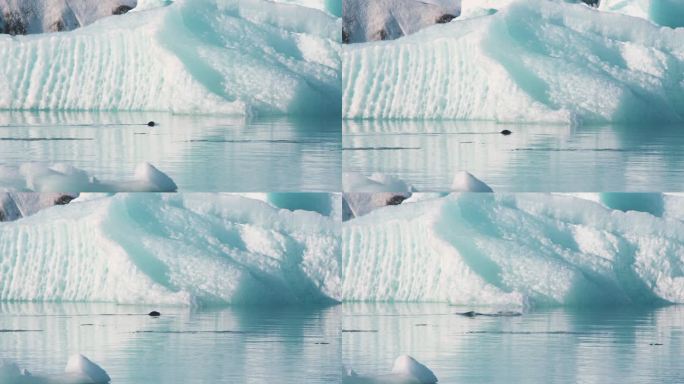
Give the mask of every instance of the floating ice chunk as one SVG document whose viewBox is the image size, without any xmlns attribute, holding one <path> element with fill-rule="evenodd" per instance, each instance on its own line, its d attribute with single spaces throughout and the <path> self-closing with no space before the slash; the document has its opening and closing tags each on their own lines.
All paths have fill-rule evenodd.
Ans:
<svg viewBox="0 0 684 384">
<path fill-rule="evenodd" d="M 409 355 L 403 355 L 396 358 L 392 370 L 394 374 L 404 375 L 416 378 L 421 384 L 432 384 L 437 382 L 438 380 L 432 371 Z"/>
<path fill-rule="evenodd" d="M 400 179 L 390 175 L 379 173 L 375 173 L 367 177 L 363 174 L 351 172 L 344 172 L 342 182 L 344 192 L 411 192 L 415 190 L 411 185 Z"/>
<path fill-rule="evenodd" d="M 684 122 L 684 83 L 680 78 L 684 57 L 684 29 L 661 28 L 646 21 L 614 13 L 598 11 L 585 5 L 543 0 L 517 0 L 492 15 L 429 27 L 410 36 L 392 41 L 344 45 L 343 50 L 343 116 L 350 118 L 424 119 L 429 118 L 558 123 L 568 124 L 597 123 Z"/>
<path fill-rule="evenodd" d="M 8 190 L 59 193 L 65 196 L 69 193 L 88 192 L 175 192 L 177 187 L 173 180 L 167 175 L 148 163 L 141 163 L 136 168 L 133 181 L 101 181 L 82 170 L 67 164 L 60 163 L 49 165 L 38 163 L 25 163 L 17 168 L 4 165 L 0 165 L 0 188 Z"/>
<path fill-rule="evenodd" d="M 108 383 L 111 379 L 105 370 L 81 354 L 75 354 L 70 357 L 65 369 L 65 373 L 80 376 L 89 379 L 90 382 L 94 384 L 101 384 Z"/>
<path fill-rule="evenodd" d="M 395 361 L 392 370 L 392 374 L 375 376 L 371 377 L 358 375 L 352 368 L 348 369 L 344 374 L 343 383 L 348 384 L 433 384 L 438 382 L 437 378 L 431 370 L 410 356 L 406 355 L 401 355 Z"/>
<path fill-rule="evenodd" d="M 0 360 L 0 384 L 106 384 L 112 381 L 105 370 L 82 355 L 76 354 L 69 358 L 64 374 L 40 375 L 33 375 L 25 369 L 21 369 L 14 363 Z"/>
<path fill-rule="evenodd" d="M 458 171 L 455 176 L 452 183 L 451 190 L 455 192 L 494 192 L 488 185 L 471 174 L 465 171 Z"/>
<path fill-rule="evenodd" d="M 135 178 L 139 183 L 139 191 L 157 192 L 164 191 L 168 192 L 177 190 L 177 186 L 173 180 L 167 175 L 148 163 L 142 163 L 137 166 L 135 173 Z"/>
</svg>

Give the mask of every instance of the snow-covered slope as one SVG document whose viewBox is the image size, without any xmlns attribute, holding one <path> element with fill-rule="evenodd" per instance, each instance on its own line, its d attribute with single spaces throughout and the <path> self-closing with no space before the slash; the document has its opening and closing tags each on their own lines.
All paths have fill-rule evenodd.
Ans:
<svg viewBox="0 0 684 384">
<path fill-rule="evenodd" d="M 339 247 L 339 221 L 310 211 L 291 211 L 275 208 L 263 202 L 232 195 L 194 194 L 125 194 L 102 197 L 45 209 L 32 216 L 8 223 L 0 223 L 0 300 L 69 301 L 93 301 L 190 305 L 229 304 L 312 304 L 329 303 L 340 298 Z"/>
<path fill-rule="evenodd" d="M 667 195 L 664 199 L 664 217 L 627 209 L 644 205 L 628 196 L 619 209 L 612 209 L 598 202 L 572 196 L 533 194 L 502 195 L 468 193 L 378 209 L 365 216 L 343 223 L 343 299 L 350 300 L 390 301 L 446 301 L 457 304 L 524 305 L 591 305 L 641 303 L 684 303 L 684 213 L 684 197 Z"/>
<path fill-rule="evenodd" d="M 426 119 L 431 118 L 489 120 L 504 122 L 599 123 L 684 122 L 684 29 L 661 28 L 647 21 L 615 13 L 599 11 L 583 4 L 570 4 L 560 0 L 517 0 L 493 14 L 430 27 L 404 38 L 392 41 L 345 45 L 343 49 L 343 115 L 348 118 Z"/>
<path fill-rule="evenodd" d="M 20 36 L 0 35 L 0 105 L 0 109 L 106 110 L 149 110 L 237 114 L 340 114 L 340 59 L 339 48 L 341 19 L 313 8 L 261 0 L 179 0 L 167 6 L 102 19 L 86 27 L 63 33 Z"/>
</svg>

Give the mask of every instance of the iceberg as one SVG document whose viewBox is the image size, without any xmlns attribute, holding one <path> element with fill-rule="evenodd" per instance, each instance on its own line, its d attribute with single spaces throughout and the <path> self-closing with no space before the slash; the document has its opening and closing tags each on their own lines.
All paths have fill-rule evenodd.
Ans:
<svg viewBox="0 0 684 384">
<path fill-rule="evenodd" d="M 46 208 L 31 216 L 0 225 L 0 301 L 59 301 L 196 306 L 237 304 L 250 305 L 328 305 L 340 300 L 340 221 L 313 211 L 277 209 L 264 202 L 234 195 L 212 194 L 133 194 L 90 197 L 73 201 L 68 205 Z"/>
<path fill-rule="evenodd" d="M 662 218 L 651 213 L 624 208 L 643 206 L 643 200 L 626 197 L 618 210 L 584 197 L 548 194 L 496 194 L 462 193 L 402 205 L 379 208 L 364 216 L 344 222 L 342 226 L 343 299 L 350 301 L 432 301 L 463 305 L 493 305 L 511 307 L 547 306 L 652 305 L 684 302 L 684 209 L 684 197 L 670 194 L 664 196 Z M 615 195 L 611 206 L 617 206 Z"/>
<path fill-rule="evenodd" d="M 446 24 L 432 26 L 397 40 L 344 45 L 342 54 L 343 116 L 349 119 L 452 119 L 565 124 L 638 123 L 670 123 L 684 121 L 684 83 L 681 69 L 684 62 L 684 29 L 662 28 L 647 21 L 616 13 L 600 11 L 593 7 L 556 0 L 517 0 L 493 13 L 476 18 L 456 19 Z"/>
<path fill-rule="evenodd" d="M 148 9 L 100 19 L 85 27 L 62 33 L 48 33 L 19 36 L 0 35 L 0 90 L 0 110 L 49 110 L 168 111 L 178 113 L 205 113 L 247 115 L 340 115 L 340 18 L 314 8 L 264 0 L 180 0 L 161 7 L 147 5 Z"/>
<path fill-rule="evenodd" d="M 59 193 L 100 192 L 175 192 L 177 187 L 174 181 L 167 175 L 149 163 L 140 163 L 136 168 L 133 181 L 101 181 L 90 175 L 85 171 L 67 164 L 59 163 L 50 165 L 39 163 L 25 163 L 18 167 L 14 167 L 6 165 L 0 165 L 0 188 L 4 190 Z"/>
</svg>

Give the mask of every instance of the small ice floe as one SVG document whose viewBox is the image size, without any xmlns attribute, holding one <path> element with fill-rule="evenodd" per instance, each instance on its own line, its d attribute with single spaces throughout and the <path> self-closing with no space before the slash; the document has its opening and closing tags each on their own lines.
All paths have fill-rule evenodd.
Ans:
<svg viewBox="0 0 684 384">
<path fill-rule="evenodd" d="M 21 369 L 14 363 L 4 361 L 0 361 L 0 384 L 104 384 L 108 383 L 112 380 L 104 369 L 84 356 L 79 354 L 75 354 L 70 357 L 66 366 L 64 373 L 51 375 L 33 375 L 25 369 Z"/>
<path fill-rule="evenodd" d="M 473 175 L 468 172 L 464 171 L 458 171 L 455 176 L 452 183 L 451 190 L 455 192 L 493 192 L 492 188 L 482 181 L 477 178 Z"/>
<path fill-rule="evenodd" d="M 67 164 L 59 163 L 50 165 L 38 163 L 26 163 L 17 167 L 0 165 L 0 189 L 30 192 L 108 192 L 174 192 L 178 189 L 174 181 L 167 175 L 149 163 L 141 163 L 136 167 L 133 181 L 104 181 L 90 175 L 85 171 Z"/>
<path fill-rule="evenodd" d="M 408 355 L 401 355 L 395 359 L 391 374 L 375 376 L 363 376 L 359 375 L 352 369 L 348 369 L 345 373 L 342 383 L 349 384 L 433 384 L 438 382 L 437 378 L 431 370 L 424 365 Z"/>
</svg>

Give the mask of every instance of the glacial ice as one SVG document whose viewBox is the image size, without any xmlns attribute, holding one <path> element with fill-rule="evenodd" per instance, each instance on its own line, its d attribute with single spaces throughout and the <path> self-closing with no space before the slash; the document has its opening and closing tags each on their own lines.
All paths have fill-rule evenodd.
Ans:
<svg viewBox="0 0 684 384">
<path fill-rule="evenodd" d="M 12 222 L 0 223 L 0 301 L 94 301 L 135 304 L 144 303 L 159 305 L 213 305 L 236 304 L 257 305 L 328 304 L 340 299 L 340 228 L 338 220 L 310 211 L 277 209 L 261 201 L 233 195 L 213 194 L 137 194 L 133 193 L 74 200 L 68 205 L 46 208 L 33 215 Z"/>
<path fill-rule="evenodd" d="M 601 0 L 599 7 L 600 10 L 622 13 L 630 16 L 637 17 L 649 20 L 658 25 L 675 28 L 684 27 L 684 3 L 680 0 Z"/>
<path fill-rule="evenodd" d="M 39 163 L 25 163 L 18 167 L 0 164 L 0 189 L 16 191 L 48 192 L 57 193 L 100 192 L 175 192 L 177 187 L 173 180 L 167 175 L 148 163 L 142 163 L 137 166 L 132 181 L 101 181 L 90 175 L 85 171 L 67 164 L 59 163 L 50 165 Z"/>
<path fill-rule="evenodd" d="M 342 52 L 343 116 L 349 118 L 427 119 L 431 118 L 574 124 L 665 122 L 680 122 L 684 120 L 684 29 L 661 28 L 647 21 L 616 13 L 599 11 L 583 4 L 572 4 L 559 0 L 517 0 L 490 15 L 462 20 L 456 19 L 447 24 L 432 26 L 398 40 L 345 45 Z"/>
<path fill-rule="evenodd" d="M 318 9 L 263 0 L 178 0 L 168 6 L 101 19 L 85 27 L 64 33 L 20 36 L 0 35 L 0 109 L 23 110 L 154 110 L 181 113 L 208 113 L 246 115 L 295 114 L 338 115 L 340 111 L 340 32 L 341 19 Z"/>
<path fill-rule="evenodd" d="M 684 303 L 684 209 L 684 196 L 667 194 L 664 198 L 662 217 L 641 211 L 613 209 L 584 197 L 547 194 L 489 194 L 463 193 L 414 203 L 380 208 L 365 216 L 347 221 L 342 226 L 343 299 L 353 301 L 435 301 L 466 305 L 538 306 L 561 305 L 569 306 Z M 633 200 L 623 202 L 622 207 L 641 205 Z"/>
</svg>

